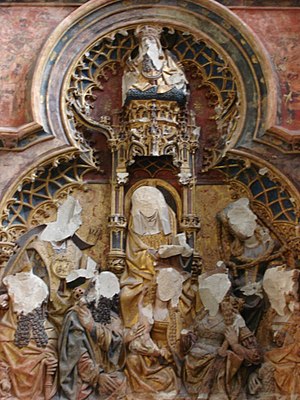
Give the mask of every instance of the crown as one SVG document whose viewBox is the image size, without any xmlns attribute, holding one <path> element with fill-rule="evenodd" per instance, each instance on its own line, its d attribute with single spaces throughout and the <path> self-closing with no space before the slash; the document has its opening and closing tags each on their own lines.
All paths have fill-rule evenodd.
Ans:
<svg viewBox="0 0 300 400">
<path fill-rule="evenodd" d="M 138 25 L 135 31 L 135 36 L 138 36 L 136 37 L 141 38 L 147 36 L 152 36 L 157 37 L 159 38 L 161 34 L 163 29 L 160 26 L 156 25 Z"/>
</svg>

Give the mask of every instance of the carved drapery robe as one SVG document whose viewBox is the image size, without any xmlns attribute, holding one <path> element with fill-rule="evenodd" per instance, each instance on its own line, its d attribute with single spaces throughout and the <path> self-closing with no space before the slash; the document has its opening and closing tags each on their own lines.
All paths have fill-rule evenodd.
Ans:
<svg viewBox="0 0 300 400">
<path fill-rule="evenodd" d="M 59 352 L 60 356 L 59 367 L 59 399 L 77 400 L 90 399 L 106 400 L 111 399 L 119 399 L 123 398 L 126 387 L 126 380 L 122 373 L 117 371 L 119 367 L 119 363 L 124 355 L 123 350 L 122 333 L 112 329 L 109 325 L 105 326 L 97 323 L 90 334 L 84 327 L 83 327 L 78 318 L 75 305 L 66 315 L 59 342 Z M 101 373 L 110 373 L 112 377 L 119 386 L 115 391 L 108 393 L 99 385 L 99 378 Z"/>
<path fill-rule="evenodd" d="M 57 355 L 56 351 L 57 345 L 57 336 L 54 329 L 46 319 L 45 324 L 45 329 L 49 340 L 46 348 L 38 347 L 32 337 L 27 346 L 20 348 L 15 345 L 14 340 L 17 327 L 17 316 L 12 310 L 11 305 L 8 310 L 4 315 L 0 323 L 0 361 L 4 362 L 9 368 L 9 378 L 11 382 L 12 390 L 12 394 L 19 400 L 43 400 L 46 398 L 50 399 L 56 393 L 56 380 L 52 377 L 47 376 L 47 363 L 49 359 L 57 359 Z"/>
<path fill-rule="evenodd" d="M 240 393 L 242 384 L 239 370 L 244 360 L 244 358 L 228 348 L 225 355 L 221 357 L 218 353 L 225 339 L 224 333 L 226 329 L 223 316 L 219 313 L 214 317 L 210 317 L 207 313 L 200 321 L 196 321 L 195 328 L 195 332 L 198 338 L 196 342 L 191 348 L 186 357 L 183 370 L 183 381 L 187 391 L 193 398 L 206 399 L 230 400 L 237 399 Z"/>
</svg>

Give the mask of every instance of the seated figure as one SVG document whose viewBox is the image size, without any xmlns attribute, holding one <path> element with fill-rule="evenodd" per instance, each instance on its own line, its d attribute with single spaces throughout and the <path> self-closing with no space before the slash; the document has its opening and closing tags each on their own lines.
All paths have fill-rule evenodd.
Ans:
<svg viewBox="0 0 300 400">
<path fill-rule="evenodd" d="M 155 298 L 155 290 L 150 289 L 156 286 L 156 269 L 166 268 L 171 266 L 179 271 L 183 271 L 186 264 L 183 260 L 191 258 L 193 251 L 186 242 L 184 234 L 176 235 L 176 225 L 175 214 L 168 206 L 163 195 L 157 188 L 150 186 L 142 186 L 135 190 L 132 196 L 132 205 L 129 223 L 126 247 L 126 267 L 124 273 L 121 277 L 121 291 L 120 300 L 123 320 L 126 328 L 130 328 L 140 321 L 139 308 L 139 304 L 143 291 L 147 290 L 147 296 L 144 296 L 144 305 L 149 304 L 152 308 Z M 191 314 L 192 302 L 190 301 L 185 304 L 185 310 L 186 314 Z"/>
<path fill-rule="evenodd" d="M 276 396 L 281 399 L 296 399 L 300 397 L 300 383 L 298 378 L 300 371 L 300 320 L 299 285 L 299 270 L 287 270 L 286 266 L 282 265 L 267 270 L 264 277 L 263 286 L 270 302 L 270 308 L 267 313 L 258 332 L 258 338 L 266 351 L 264 355 L 264 362 L 261 368 L 253 374 L 249 382 L 250 392 L 266 397 L 268 396 Z"/>
<path fill-rule="evenodd" d="M 155 301 L 153 308 L 151 305 L 143 306 L 141 301 L 140 307 L 141 323 L 145 326 L 145 330 L 142 335 L 130 343 L 129 348 L 129 353 L 126 360 L 126 372 L 132 393 L 135 399 L 142 399 L 146 398 L 150 400 L 163 399 L 176 399 L 180 390 L 181 360 L 180 337 L 182 329 L 186 326 L 184 318 L 180 311 L 180 303 L 185 302 L 184 286 L 188 277 L 181 274 L 173 268 L 166 268 L 158 271 L 156 282 L 157 282 Z"/>
<path fill-rule="evenodd" d="M 31 262 L 33 273 L 41 278 L 47 284 L 49 292 L 49 300 L 47 309 L 48 315 L 48 319 L 54 326 L 58 335 L 60 331 L 65 313 L 71 305 L 71 292 L 66 286 L 66 278 L 68 274 L 80 268 L 90 270 L 94 269 L 96 264 L 91 258 L 84 254 L 80 248 L 88 248 L 87 243 L 82 240 L 77 234 L 79 228 L 81 224 L 81 207 L 78 200 L 69 195 L 58 208 L 56 220 L 53 222 L 38 226 L 28 232 L 20 239 L 18 252 L 10 259 L 6 267 L 4 275 L 10 275 L 16 272 L 22 271 L 24 262 Z"/>
<path fill-rule="evenodd" d="M 119 283 L 117 277 L 109 272 L 102 272 L 96 279 L 95 288 L 85 288 L 82 283 L 88 275 L 79 269 L 67 278 L 68 286 L 73 288 L 74 306 L 70 308 L 65 317 L 59 343 L 59 399 L 66 399 L 70 400 L 79 399 L 121 399 L 126 397 L 126 378 L 120 370 L 125 362 L 124 343 L 127 339 L 132 340 L 141 334 L 142 330 L 138 328 L 134 333 L 129 331 L 126 339 L 120 319 L 113 310 L 113 304 L 119 292 Z"/>
<path fill-rule="evenodd" d="M 177 100 L 180 104 L 185 102 L 187 94 L 187 81 L 183 70 L 173 55 L 168 51 L 164 51 L 160 42 L 160 38 L 161 28 L 157 26 L 138 26 L 135 33 L 139 40 L 139 54 L 133 59 L 128 59 L 123 78 L 123 101 L 142 98 L 146 99 Z"/>
<path fill-rule="evenodd" d="M 56 391 L 56 379 L 55 375 L 57 368 L 57 338 L 54 328 L 45 317 L 45 303 L 49 294 L 47 286 L 42 280 L 31 272 L 25 272 L 31 269 L 31 265 L 24 266 L 24 271 L 16 274 L 6 276 L 3 281 L 7 291 L 1 298 L 0 306 L 5 312 L 0 322 L 0 362 L 2 378 L 0 384 L 1 399 L 38 400 L 43 399 L 47 400 L 52 398 Z"/>
<path fill-rule="evenodd" d="M 242 391 L 242 366 L 260 363 L 260 357 L 255 338 L 251 331 L 246 327 L 245 322 L 239 313 L 235 299 L 228 295 L 231 285 L 226 273 L 217 273 L 209 276 L 205 274 L 199 277 L 199 294 L 205 309 L 197 315 L 191 332 L 183 332 L 183 343 L 186 349 L 186 354 L 183 369 L 183 382 L 188 393 L 192 399 L 237 399 Z"/>
</svg>

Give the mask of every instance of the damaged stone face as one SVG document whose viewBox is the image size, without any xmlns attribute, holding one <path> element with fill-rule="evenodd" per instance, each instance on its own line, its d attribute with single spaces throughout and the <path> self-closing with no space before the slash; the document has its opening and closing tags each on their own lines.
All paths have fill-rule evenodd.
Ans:
<svg viewBox="0 0 300 400">
<path fill-rule="evenodd" d="M 257 218 L 255 214 L 251 210 L 249 206 L 249 199 L 246 198 L 242 198 L 232 203 L 227 207 L 223 211 L 223 213 L 226 217 L 228 221 L 228 224 L 230 228 L 237 236 L 243 240 L 251 237 L 254 233 L 257 226 L 256 222 Z"/>
<path fill-rule="evenodd" d="M 118 279 L 115 274 L 112 273 L 108 271 L 104 271 L 100 273 L 96 279 L 95 287 L 96 291 L 96 301 L 98 301 L 101 295 L 102 296 L 111 299 L 117 294 L 120 292 L 120 285 Z"/>
<path fill-rule="evenodd" d="M 157 188 L 150 186 L 142 186 L 135 190 L 132 196 L 132 209 L 131 213 L 133 218 L 133 228 L 135 232 L 141 235 L 157 234 L 162 231 L 167 236 L 171 231 L 168 207 L 163 195 Z"/>
<path fill-rule="evenodd" d="M 292 296 L 297 293 L 298 284 L 295 280 L 295 270 L 286 270 L 285 265 L 281 265 L 276 267 L 268 269 L 265 273 L 263 281 L 263 288 L 267 295 L 269 299 L 272 308 L 276 311 L 279 316 L 284 316 L 286 311 L 287 311 L 286 307 L 288 304 L 287 297 L 288 295 Z"/>
<path fill-rule="evenodd" d="M 145 92 L 154 89 L 156 94 L 163 94 L 174 89 L 181 92 L 185 97 L 187 94 L 187 81 L 184 72 L 172 56 L 167 52 L 163 50 L 160 41 L 161 28 L 157 26 L 137 26 L 135 34 L 139 39 L 139 52 L 138 56 L 127 61 L 127 68 L 123 76 L 123 102 L 124 104 L 130 91 L 136 91 Z"/>
<path fill-rule="evenodd" d="M 67 200 L 58 208 L 57 216 L 57 220 L 55 222 L 49 223 L 40 236 L 40 239 L 45 241 L 52 242 L 59 242 L 69 237 L 73 236 L 82 223 L 81 218 L 81 213 L 82 209 L 78 200 L 71 196 L 68 196 Z"/>
<path fill-rule="evenodd" d="M 182 286 L 184 279 L 182 275 L 173 268 L 166 268 L 159 271 L 157 277 L 157 294 L 158 298 L 162 301 L 167 301 L 171 300 L 171 305 L 174 307 L 178 305 L 179 299 L 182 293 Z"/>
<path fill-rule="evenodd" d="M 231 286 L 231 284 L 227 274 L 217 273 L 210 276 L 201 275 L 198 279 L 199 285 L 199 292 L 201 300 L 206 310 L 208 310 L 210 316 L 216 316 L 219 309 L 219 304 L 221 303 Z"/>
<path fill-rule="evenodd" d="M 10 298 L 12 302 L 13 311 L 18 314 L 22 313 L 26 315 L 42 305 L 42 304 L 46 299 L 49 293 L 48 288 L 44 281 L 37 276 L 30 272 L 21 272 L 14 275 L 10 275 L 4 278 L 3 282 L 7 289 Z"/>
</svg>

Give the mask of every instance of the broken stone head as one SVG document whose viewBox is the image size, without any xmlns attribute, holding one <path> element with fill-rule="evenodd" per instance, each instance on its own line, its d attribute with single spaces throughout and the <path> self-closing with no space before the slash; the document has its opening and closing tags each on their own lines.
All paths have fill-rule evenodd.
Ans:
<svg viewBox="0 0 300 400">
<path fill-rule="evenodd" d="M 231 287 L 231 283 L 229 279 L 227 274 L 223 273 L 218 273 L 208 276 L 204 274 L 199 276 L 198 280 L 199 284 L 199 291 L 200 297 L 204 307 L 209 313 L 210 316 L 216 316 L 219 310 L 220 303 L 222 302 Z"/>
</svg>

